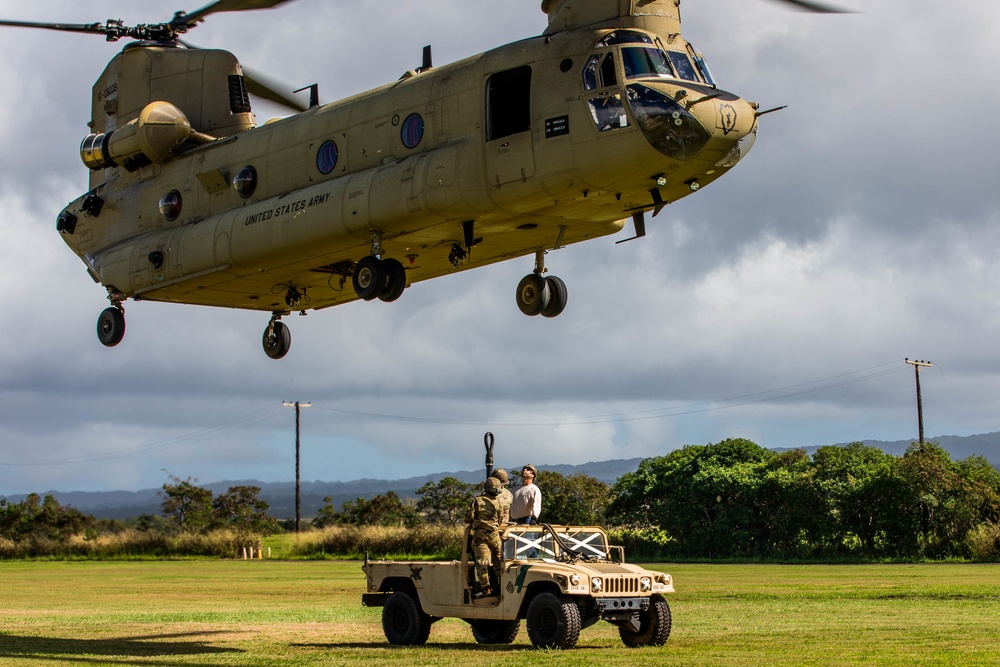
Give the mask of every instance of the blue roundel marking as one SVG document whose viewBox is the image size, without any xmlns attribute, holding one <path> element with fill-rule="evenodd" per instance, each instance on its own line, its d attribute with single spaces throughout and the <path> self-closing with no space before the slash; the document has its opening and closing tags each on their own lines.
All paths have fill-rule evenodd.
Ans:
<svg viewBox="0 0 1000 667">
<path fill-rule="evenodd" d="M 336 166 L 338 159 L 338 149 L 336 143 L 331 140 L 326 140 L 320 147 L 317 153 L 316 162 L 318 170 L 323 174 L 328 174 L 332 172 Z"/>
<path fill-rule="evenodd" d="M 401 134 L 402 143 L 408 148 L 413 148 L 419 144 L 422 138 L 424 130 L 424 124 L 423 120 L 419 114 L 413 113 L 408 116 L 402 123 Z"/>
</svg>

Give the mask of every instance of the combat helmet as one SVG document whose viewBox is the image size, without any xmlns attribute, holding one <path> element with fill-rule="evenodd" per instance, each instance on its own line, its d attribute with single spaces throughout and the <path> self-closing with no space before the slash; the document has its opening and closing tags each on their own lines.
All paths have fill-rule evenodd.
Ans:
<svg viewBox="0 0 1000 667">
<path fill-rule="evenodd" d="M 499 480 L 494 477 L 489 477 L 483 484 L 484 493 L 490 496 L 495 496 L 501 491 L 501 484 Z"/>
</svg>

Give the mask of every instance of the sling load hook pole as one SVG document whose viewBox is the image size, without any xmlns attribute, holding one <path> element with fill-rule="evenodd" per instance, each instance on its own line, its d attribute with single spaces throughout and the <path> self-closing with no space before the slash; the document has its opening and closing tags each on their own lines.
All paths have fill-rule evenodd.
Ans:
<svg viewBox="0 0 1000 667">
<path fill-rule="evenodd" d="M 492 475 L 494 459 L 493 458 L 494 436 L 491 432 L 487 432 L 484 437 L 484 443 L 486 451 L 485 465 L 486 467 L 486 475 L 487 479 Z"/>
</svg>

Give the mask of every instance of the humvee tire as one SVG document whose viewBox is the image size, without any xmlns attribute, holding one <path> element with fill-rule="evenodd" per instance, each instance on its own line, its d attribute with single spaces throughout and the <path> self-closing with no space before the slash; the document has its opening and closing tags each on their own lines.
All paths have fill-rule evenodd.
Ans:
<svg viewBox="0 0 1000 667">
<path fill-rule="evenodd" d="M 474 619 L 468 621 L 472 629 L 472 633 L 477 642 L 484 645 L 495 644 L 508 644 L 513 642 L 519 633 L 520 625 L 519 619 L 509 621 L 485 619 Z"/>
<path fill-rule="evenodd" d="M 386 599 L 382 612 L 382 623 L 385 636 L 390 643 L 400 645 L 421 645 L 426 643 L 430 633 L 431 619 L 421 608 L 419 602 L 406 592 L 396 591 Z"/>
<path fill-rule="evenodd" d="M 578 641 L 581 625 L 579 610 L 575 602 L 546 591 L 534 598 L 529 605 L 526 616 L 526 623 L 530 640 L 535 647 L 568 649 L 574 647 Z"/>
<path fill-rule="evenodd" d="M 667 640 L 671 631 L 672 619 L 669 605 L 661 595 L 652 595 L 648 610 L 639 612 L 640 628 L 637 633 L 631 625 L 619 625 L 620 636 L 624 644 L 630 647 L 651 646 L 662 646 Z"/>
</svg>

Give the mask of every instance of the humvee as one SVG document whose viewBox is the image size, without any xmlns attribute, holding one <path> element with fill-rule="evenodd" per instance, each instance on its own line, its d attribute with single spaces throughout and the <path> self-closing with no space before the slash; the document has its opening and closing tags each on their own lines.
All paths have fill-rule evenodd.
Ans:
<svg viewBox="0 0 1000 667">
<path fill-rule="evenodd" d="M 531 644 L 540 648 L 573 648 L 581 630 L 603 619 L 616 625 L 626 646 L 663 645 L 669 637 L 672 621 L 670 608 L 663 595 L 674 591 L 671 576 L 624 562 L 624 548 L 609 545 L 606 532 L 598 526 L 509 525 L 501 528 L 502 561 L 490 568 L 492 596 L 477 597 L 478 587 L 471 550 L 470 526 L 465 529 L 462 560 L 445 562 L 395 561 L 371 561 L 366 557 L 363 568 L 367 578 L 367 588 L 361 602 L 368 607 L 382 606 L 382 624 L 386 638 L 391 644 L 420 645 L 427 641 L 432 623 L 446 617 L 459 617 L 470 624 L 473 636 L 479 644 L 503 644 L 513 642 L 519 632 L 521 619 L 525 619 Z"/>
</svg>

